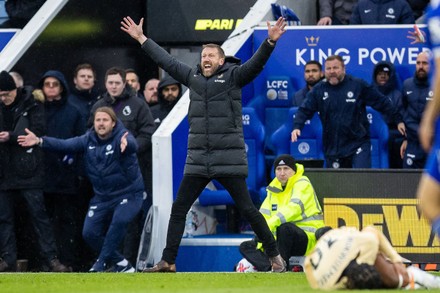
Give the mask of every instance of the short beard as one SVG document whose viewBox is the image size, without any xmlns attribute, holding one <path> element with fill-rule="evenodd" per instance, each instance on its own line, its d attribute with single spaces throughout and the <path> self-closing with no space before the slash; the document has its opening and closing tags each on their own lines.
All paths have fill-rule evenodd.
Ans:
<svg viewBox="0 0 440 293">
<path fill-rule="evenodd" d="M 320 81 L 320 79 L 316 80 L 309 82 L 311 81 L 306 81 L 308 87 L 312 87 Z"/>
</svg>

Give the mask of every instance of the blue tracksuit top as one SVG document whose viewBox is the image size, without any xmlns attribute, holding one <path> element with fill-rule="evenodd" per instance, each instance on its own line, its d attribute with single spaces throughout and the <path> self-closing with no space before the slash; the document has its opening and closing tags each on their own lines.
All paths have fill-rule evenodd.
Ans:
<svg viewBox="0 0 440 293">
<path fill-rule="evenodd" d="M 428 78 L 424 80 L 420 80 L 414 76 L 405 80 L 403 84 L 402 91 L 402 100 L 404 111 L 404 120 L 406 128 L 407 137 L 409 141 L 414 142 L 418 142 L 418 130 L 424 110 L 426 105 L 433 97 L 433 92 L 431 89 Z"/>
<path fill-rule="evenodd" d="M 370 139 L 369 132 L 369 124 L 366 113 L 366 107 L 367 105 L 382 113 L 392 116 L 396 124 L 402 122 L 402 117 L 394 108 L 390 100 L 373 87 L 361 79 L 346 74 L 343 81 L 336 85 L 329 84 L 326 79 L 323 80 L 314 86 L 308 94 L 305 101 L 298 110 L 294 122 L 294 129 L 302 129 L 306 121 L 311 118 L 315 112 L 319 112 L 321 121 L 323 126 L 323 147 L 325 156 L 335 158 L 344 158 L 353 155 L 362 144 Z"/>
<path fill-rule="evenodd" d="M 359 2 L 354 6 L 350 20 L 350 24 L 360 25 L 363 24 L 414 24 L 415 21 L 412 9 L 406 0 L 359 0 Z"/>
<path fill-rule="evenodd" d="M 127 140 L 128 144 L 124 154 L 120 150 L 120 141 L 122 136 L 127 130 L 118 119 L 110 138 L 102 140 L 98 137 L 93 128 L 87 131 L 84 135 L 66 139 L 60 139 L 49 137 L 43 137 L 43 148 L 48 150 L 61 151 L 67 153 L 84 153 L 84 157 L 86 172 L 93 186 L 95 197 L 100 201 L 108 201 L 121 196 L 132 196 L 135 194 L 142 194 L 144 190 L 143 182 L 136 154 L 138 146 L 135 138 L 129 133 Z"/>
</svg>

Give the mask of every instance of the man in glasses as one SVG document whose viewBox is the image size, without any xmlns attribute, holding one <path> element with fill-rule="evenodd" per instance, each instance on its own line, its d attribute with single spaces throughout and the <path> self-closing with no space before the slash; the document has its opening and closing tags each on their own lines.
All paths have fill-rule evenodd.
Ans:
<svg viewBox="0 0 440 293">
<path fill-rule="evenodd" d="M 78 251 L 78 245 L 81 241 L 82 220 L 85 216 L 85 211 L 80 210 L 80 202 L 77 198 L 79 182 L 79 174 L 78 170 L 79 164 L 79 156 L 73 153 L 55 152 L 44 150 L 44 163 L 45 177 L 44 192 L 45 200 L 49 215 L 54 226 L 54 232 L 60 254 L 59 257 L 62 262 L 77 271 L 79 267 L 79 256 L 74 254 Z M 65 139 L 81 135 L 86 132 L 86 128 L 80 111 L 69 99 L 69 88 L 66 80 L 64 76 L 60 71 L 50 70 L 43 75 L 38 85 L 44 97 L 45 118 L 47 135 L 58 138 Z"/>
<path fill-rule="evenodd" d="M 27 87 L 17 88 L 13 79 L 6 71 L 1 71 L 0 76 L 0 189 L 0 271 L 12 271 L 16 270 L 17 251 L 14 224 L 14 202 L 21 199 L 26 203 L 28 213 L 36 234 L 41 255 L 47 267 L 54 272 L 66 272 L 70 270 L 58 260 L 58 253 L 52 226 L 47 214 L 44 203 L 43 192 L 44 179 L 43 156 L 42 150 L 34 147 L 23 148 L 17 144 L 18 135 L 26 134 L 24 129 L 27 128 L 43 136 L 45 127 L 44 112 L 44 107 L 41 101 L 37 100 L 31 89 Z"/>
</svg>

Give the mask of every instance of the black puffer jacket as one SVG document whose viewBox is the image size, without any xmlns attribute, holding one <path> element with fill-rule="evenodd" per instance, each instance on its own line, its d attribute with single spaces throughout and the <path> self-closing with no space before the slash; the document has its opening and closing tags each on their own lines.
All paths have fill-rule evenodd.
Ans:
<svg viewBox="0 0 440 293">
<path fill-rule="evenodd" d="M 0 190 L 17 189 L 42 188 L 44 183 L 44 178 L 43 153 L 41 147 L 35 147 L 25 148 L 18 145 L 17 140 L 18 136 L 26 134 L 24 129 L 28 128 L 38 136 L 42 136 L 45 131 L 44 109 L 43 104 L 35 99 L 31 87 L 17 88 L 17 96 L 15 100 L 11 105 L 7 106 L 2 103 L 0 107 L 2 112 L 3 123 L 1 131 L 9 131 L 10 137 L 9 141 L 2 144 L 2 167 L 3 176 L 0 181 Z M 11 123 L 5 121 L 11 119 Z"/>
<path fill-rule="evenodd" d="M 209 177 L 230 176 L 246 177 L 248 171 L 242 124 L 242 111 L 241 88 L 252 80 L 262 71 L 274 48 L 265 41 L 251 59 L 241 66 L 239 58 L 227 57 L 223 66 L 218 69 L 216 73 L 209 77 L 202 76 L 200 66 L 192 68 L 180 62 L 170 55 L 153 41 L 149 38 L 142 46 L 143 50 L 161 67 L 178 81 L 190 89 L 190 103 L 188 116 L 189 126 L 188 149 L 184 174 Z"/>
</svg>

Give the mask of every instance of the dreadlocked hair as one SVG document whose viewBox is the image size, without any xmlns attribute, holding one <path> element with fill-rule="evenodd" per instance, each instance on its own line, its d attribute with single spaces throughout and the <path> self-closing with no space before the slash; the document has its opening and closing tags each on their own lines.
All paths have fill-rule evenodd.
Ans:
<svg viewBox="0 0 440 293">
<path fill-rule="evenodd" d="M 353 259 L 344 271 L 342 275 L 347 277 L 346 288 L 349 289 L 378 289 L 383 288 L 382 282 L 379 273 L 374 266 L 366 264 L 359 264 Z"/>
</svg>

